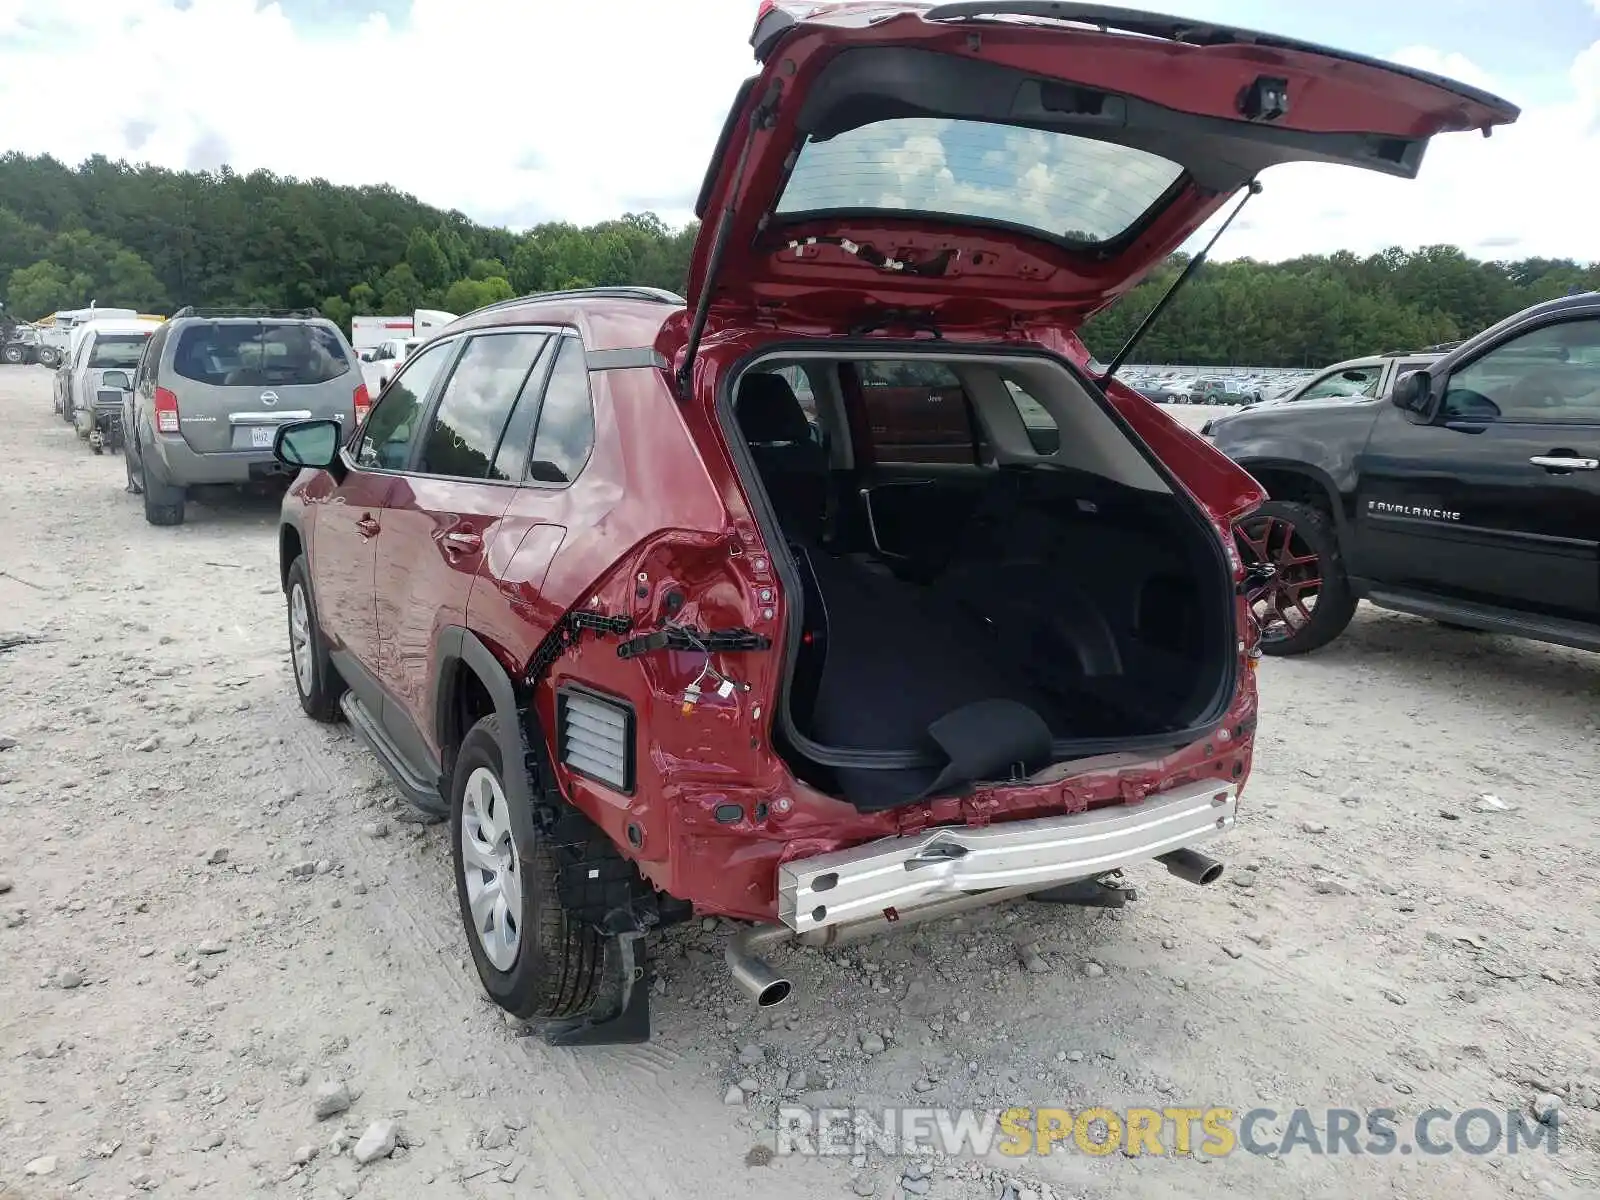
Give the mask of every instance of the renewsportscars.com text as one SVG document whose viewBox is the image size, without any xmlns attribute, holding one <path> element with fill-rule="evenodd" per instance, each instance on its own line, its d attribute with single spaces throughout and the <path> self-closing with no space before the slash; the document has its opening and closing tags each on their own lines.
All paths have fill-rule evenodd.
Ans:
<svg viewBox="0 0 1600 1200">
<path fill-rule="evenodd" d="M 1140 1108 L 1013 1108 L 998 1112 L 927 1108 L 855 1109 L 788 1106 L 778 1109 L 778 1154 L 853 1156 L 874 1148 L 885 1153 L 915 1153 L 933 1150 L 949 1155 L 987 1156 L 992 1153 L 1015 1157 L 1063 1153 L 1225 1157 L 1241 1151 L 1254 1155 L 1478 1155 L 1558 1152 L 1559 1130 L 1517 1110 L 1431 1108 L 1409 1117 L 1390 1109 L 1235 1109 L 1224 1106 Z"/>
</svg>

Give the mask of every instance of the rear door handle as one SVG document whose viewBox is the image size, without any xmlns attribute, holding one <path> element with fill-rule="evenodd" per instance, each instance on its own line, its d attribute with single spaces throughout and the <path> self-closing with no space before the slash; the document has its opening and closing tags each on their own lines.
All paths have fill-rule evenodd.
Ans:
<svg viewBox="0 0 1600 1200">
<path fill-rule="evenodd" d="M 476 533 L 454 531 L 444 534 L 443 539 L 444 547 L 447 553 L 458 554 L 474 553 L 480 551 L 483 545 L 481 536 Z"/>
<path fill-rule="evenodd" d="M 364 538 L 371 538 L 377 536 L 381 530 L 379 522 L 369 514 L 361 516 L 356 523 L 356 531 Z"/>
<path fill-rule="evenodd" d="M 1590 471 L 1600 469 L 1600 459 L 1554 454 L 1530 457 L 1529 462 L 1533 465 L 1555 472 L 1576 471 Z"/>
</svg>

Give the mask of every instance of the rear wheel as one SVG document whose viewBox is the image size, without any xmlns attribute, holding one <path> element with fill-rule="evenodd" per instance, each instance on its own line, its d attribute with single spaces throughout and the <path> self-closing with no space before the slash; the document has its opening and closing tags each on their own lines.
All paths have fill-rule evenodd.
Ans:
<svg viewBox="0 0 1600 1200">
<path fill-rule="evenodd" d="M 1265 655 L 1289 656 L 1308 652 L 1332 642 L 1348 625 L 1358 604 L 1343 567 L 1336 531 L 1329 516 L 1311 505 L 1271 500 L 1235 527 L 1236 542 L 1247 567 L 1272 568 L 1271 577 L 1248 593 L 1247 600 L 1260 631 L 1260 648 Z"/>
<path fill-rule="evenodd" d="M 524 1019 L 570 1018 L 585 1015 L 596 1003 L 604 962 L 604 939 L 596 930 L 566 914 L 556 890 L 560 864 L 552 844 L 535 833 L 532 845 L 520 845 L 506 793 L 497 714 L 479 719 L 463 740 L 452 774 L 451 831 L 459 905 L 477 972 L 488 996 L 505 1011 Z"/>
<path fill-rule="evenodd" d="M 15 365 L 23 363 L 25 359 L 24 347 L 18 343 L 12 343 L 4 346 L 0 351 L 0 357 L 6 364 Z"/>
<path fill-rule="evenodd" d="M 176 526 L 183 524 L 186 495 L 185 489 L 167 483 L 157 470 L 150 467 L 147 457 L 141 451 L 139 458 L 139 489 L 143 496 L 145 516 L 149 524 L 159 526 Z"/>
</svg>

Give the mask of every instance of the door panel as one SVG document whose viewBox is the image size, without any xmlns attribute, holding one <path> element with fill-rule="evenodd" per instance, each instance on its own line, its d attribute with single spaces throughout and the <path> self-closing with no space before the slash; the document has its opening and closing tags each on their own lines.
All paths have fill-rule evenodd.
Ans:
<svg viewBox="0 0 1600 1200">
<path fill-rule="evenodd" d="M 502 485 L 418 476 L 397 477 L 383 514 L 384 530 L 376 570 L 377 675 L 387 694 L 381 720 L 390 736 L 417 768 L 439 762 L 432 683 L 433 647 L 438 631 L 449 625 L 464 625 L 470 595 L 485 564 L 484 547 L 494 539 L 496 527 L 515 490 Z"/>
<path fill-rule="evenodd" d="M 1357 573 L 1383 582 L 1570 619 L 1600 621 L 1600 469 L 1586 469 L 1588 461 L 1600 464 L 1600 320 L 1571 321 L 1517 334 L 1459 369 L 1445 382 L 1442 408 L 1433 424 L 1422 424 L 1390 405 L 1381 412 L 1360 462 Z"/>
<path fill-rule="evenodd" d="M 468 337 L 428 418 L 410 472 L 397 478 L 384 518 L 393 531 L 378 551 L 377 578 L 380 679 L 387 693 L 382 722 L 390 736 L 418 769 L 440 763 L 435 707 L 434 650 L 439 633 L 447 626 L 465 626 L 469 599 L 480 575 L 488 576 L 488 547 L 498 544 L 498 522 L 516 492 L 516 480 L 499 478 L 498 449 L 549 336 L 534 331 L 494 332 Z"/>
<path fill-rule="evenodd" d="M 313 596 L 319 624 L 332 650 L 356 661 L 370 679 L 375 670 L 377 643 L 374 570 L 384 508 L 395 478 L 387 475 L 353 470 L 318 503 L 312 525 L 311 568 Z M 342 673 L 365 705 L 377 712 L 382 699 L 349 672 Z"/>
</svg>

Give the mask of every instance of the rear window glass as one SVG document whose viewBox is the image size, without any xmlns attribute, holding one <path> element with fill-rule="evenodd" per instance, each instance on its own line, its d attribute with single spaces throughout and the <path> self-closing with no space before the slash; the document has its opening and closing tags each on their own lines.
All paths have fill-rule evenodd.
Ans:
<svg viewBox="0 0 1600 1200">
<path fill-rule="evenodd" d="M 348 373 L 350 365 L 338 334 L 330 327 L 300 323 L 239 323 L 196 323 L 182 329 L 174 353 L 173 368 L 181 377 L 216 386 L 268 386 L 326 383 Z"/>
<path fill-rule="evenodd" d="M 895 210 L 1020 226 L 1059 240 L 1090 244 L 1112 240 L 1130 229 L 1180 177 L 1183 169 L 1174 162 L 1134 148 L 1071 135 L 982 122 L 916 117 L 875 122 L 822 141 L 806 142 L 776 209 L 785 214 L 863 210 Z"/>
<path fill-rule="evenodd" d="M 88 364 L 91 368 L 111 368 L 132 369 L 137 365 L 151 334 L 131 334 L 127 335 L 104 335 L 95 337 Z"/>
</svg>

